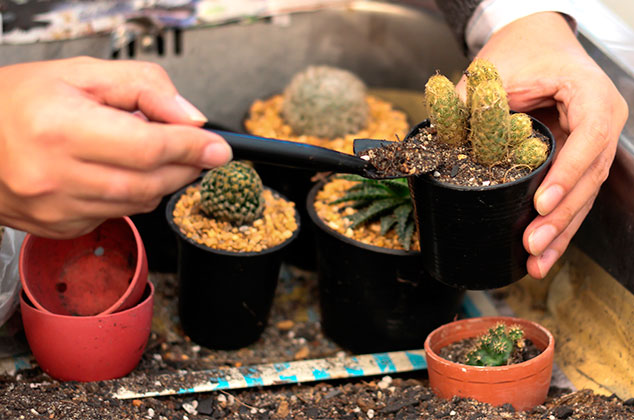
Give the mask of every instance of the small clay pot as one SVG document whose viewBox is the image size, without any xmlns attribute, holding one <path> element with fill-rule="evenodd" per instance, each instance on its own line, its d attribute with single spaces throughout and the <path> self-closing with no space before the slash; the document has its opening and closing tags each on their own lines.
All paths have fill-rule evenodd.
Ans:
<svg viewBox="0 0 634 420">
<path fill-rule="evenodd" d="M 153 312 L 154 286 L 148 281 L 141 299 L 134 307 L 116 313 L 91 316 L 72 316 L 55 314 L 37 309 L 28 298 L 25 293 L 21 293 L 20 305 L 25 334 L 33 355 L 41 368 L 52 377 L 62 381 L 97 381 L 117 378 L 125 376 L 135 368 L 141 359 L 150 334 Z"/>
<path fill-rule="evenodd" d="M 176 235 L 178 244 L 177 275 L 179 283 L 179 315 L 182 329 L 194 342 L 212 349 L 237 349 L 248 345 L 258 340 L 267 324 L 274 297 L 284 253 L 286 249 L 296 238 L 300 230 L 299 217 L 296 211 L 297 228 L 291 237 L 279 245 L 257 252 L 234 252 L 210 248 L 189 238 L 181 232 L 172 215 L 176 204 L 188 187 L 186 187 L 173 194 L 168 203 L 165 216 L 170 227 Z"/>
<path fill-rule="evenodd" d="M 533 197 L 551 165 L 555 150 L 554 137 L 548 128 L 536 119 L 532 119 L 534 129 L 548 139 L 550 150 L 548 158 L 541 166 L 522 178 L 512 182 L 492 186 L 474 187 L 461 186 L 439 181 L 431 174 L 409 177 L 410 192 L 414 203 L 424 265 L 429 274 L 437 280 L 451 286 L 469 289 L 490 289 L 505 286 L 525 276 L 527 272 L 526 263 L 529 256 L 523 245 L 522 238 L 527 225 L 538 215 L 533 205 Z M 429 126 L 429 120 L 419 123 L 409 134 L 408 138 L 416 135 L 420 128 Z"/>
<path fill-rule="evenodd" d="M 509 403 L 517 410 L 528 410 L 544 402 L 547 396 L 551 379 L 554 356 L 555 341 L 551 333 L 541 325 L 527 320 L 511 317 L 479 317 L 452 322 L 441 326 L 429 334 L 424 345 L 426 356 L 430 386 L 435 394 L 444 399 L 449 399 L 455 396 L 466 398 L 470 398 L 497 406 Z M 499 321 L 509 325 L 517 324 L 523 329 L 526 339 L 530 339 L 536 347 L 542 351 L 538 356 L 521 363 L 504 366 L 487 367 L 483 366 L 472 366 L 456 363 L 442 358 L 439 354 L 443 347 L 466 338 L 476 337 L 485 333 Z"/>
<path fill-rule="evenodd" d="M 314 202 L 317 193 L 325 184 L 321 182 L 312 188 L 306 202 L 308 213 L 313 223 L 316 237 L 317 265 L 320 299 L 321 323 L 324 333 L 339 345 L 355 353 L 368 353 L 422 348 L 427 335 L 435 328 L 453 319 L 458 314 L 464 291 L 444 285 L 430 277 L 423 268 L 420 252 L 386 248 L 365 244 L 347 237 L 328 227 L 315 211 Z"/>
<path fill-rule="evenodd" d="M 128 217 L 107 220 L 90 233 L 73 239 L 62 240 L 45 238 L 27 234 L 23 242 L 19 259 L 19 269 L 22 286 L 31 303 L 41 311 L 54 313 L 59 315 L 88 316 L 118 312 L 136 306 L 146 287 L 148 276 L 148 265 L 143 243 L 137 229 Z"/>
</svg>

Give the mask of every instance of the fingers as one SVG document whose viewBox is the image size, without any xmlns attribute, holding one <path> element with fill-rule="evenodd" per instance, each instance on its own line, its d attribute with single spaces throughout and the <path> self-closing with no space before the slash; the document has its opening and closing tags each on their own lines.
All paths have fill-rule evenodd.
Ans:
<svg viewBox="0 0 634 420">
<path fill-rule="evenodd" d="M 536 278 L 544 278 L 555 263 L 563 254 L 575 234 L 592 207 L 595 198 L 592 198 L 589 202 L 585 204 L 563 231 L 551 242 L 543 252 L 537 255 L 530 255 L 527 261 L 527 270 L 529 275 Z"/>
<path fill-rule="evenodd" d="M 167 73 L 160 65 L 148 62 L 112 60 L 101 60 L 85 57 L 65 61 L 72 69 L 72 73 L 67 76 L 68 83 L 79 88 L 88 93 L 102 103 L 113 107 L 129 111 L 140 111 L 152 121 L 199 125 L 207 120 L 200 111 L 178 93 Z"/>
<path fill-rule="evenodd" d="M 74 198 L 87 201 L 103 201 L 111 203 L 127 204 L 131 207 L 122 214 L 132 214 L 138 212 L 149 211 L 155 206 L 151 204 L 196 179 L 200 175 L 201 169 L 185 165 L 167 165 L 149 172 L 143 172 L 117 167 L 104 166 L 91 163 L 79 163 L 69 168 L 60 181 L 60 185 L 72 185 L 69 192 Z M 90 173 L 90 177 L 80 175 Z"/>
<path fill-rule="evenodd" d="M 120 166 L 138 170 L 152 170 L 164 165 L 173 163 L 196 166 L 200 168 L 211 168 L 225 164 L 232 158 L 232 150 L 222 137 L 202 129 L 182 125 L 155 123 L 148 123 L 130 113 L 123 112 L 115 109 L 94 104 L 83 111 L 87 118 L 67 119 L 56 126 L 57 135 L 65 137 L 68 141 L 73 143 L 72 150 L 73 157 L 83 161 Z"/>
</svg>

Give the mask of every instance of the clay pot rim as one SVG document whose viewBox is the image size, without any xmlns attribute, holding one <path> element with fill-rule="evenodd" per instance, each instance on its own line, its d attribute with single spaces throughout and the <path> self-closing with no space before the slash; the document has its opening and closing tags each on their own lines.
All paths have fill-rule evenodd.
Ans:
<svg viewBox="0 0 634 420">
<path fill-rule="evenodd" d="M 431 184 L 437 185 L 447 189 L 465 192 L 471 192 L 492 191 L 523 183 L 528 182 L 542 172 L 548 170 L 556 152 L 556 144 L 554 136 L 548 127 L 539 120 L 529 115 L 530 118 L 533 123 L 536 130 L 548 139 L 550 150 L 547 159 L 537 168 L 532 171 L 527 175 L 514 181 L 490 186 L 462 186 L 451 183 L 439 181 L 430 173 L 424 174 L 417 177 L 422 180 Z M 425 119 L 414 126 L 406 136 L 407 139 L 418 133 L 419 128 L 430 126 L 430 119 Z M 511 111 L 511 114 L 518 113 L 515 111 Z"/>
<path fill-rule="evenodd" d="M 297 206 L 294 209 L 294 213 L 297 227 L 293 232 L 292 236 L 287 239 L 283 242 L 275 246 L 258 251 L 251 251 L 247 252 L 239 251 L 231 251 L 213 248 L 209 247 L 194 240 L 188 237 L 182 233 L 178 225 L 176 224 L 172 215 L 177 201 L 185 192 L 190 187 L 199 184 L 201 177 L 195 181 L 185 186 L 172 194 L 166 206 L 165 214 L 168 224 L 173 232 L 182 240 L 195 247 L 205 251 L 221 255 L 237 257 L 249 257 L 259 255 L 263 255 L 275 252 L 289 245 L 298 235 L 301 228 L 300 222 L 300 218 Z M 289 202 L 293 202 L 277 191 L 264 185 L 265 189 L 269 190 L 279 197 Z"/>
<path fill-rule="evenodd" d="M 434 362 L 447 369 L 458 370 L 465 374 L 471 373 L 500 372 L 507 372 L 510 370 L 527 370 L 527 377 L 534 375 L 532 368 L 536 365 L 541 364 L 543 360 L 550 357 L 554 354 L 555 342 L 554 336 L 547 328 L 536 322 L 516 317 L 502 316 L 484 316 L 459 320 L 442 325 L 431 332 L 427 337 L 424 344 L 424 349 L 427 357 L 431 358 Z M 497 322 L 501 321 L 508 325 L 519 324 L 524 326 L 529 325 L 544 334 L 547 338 L 547 346 L 541 350 L 540 354 L 529 360 L 519 363 L 501 366 L 473 366 L 450 361 L 444 358 L 434 351 L 430 343 L 434 336 L 438 334 L 443 330 L 459 324 L 466 324 L 474 320 L 480 320 L 484 322 L 490 322 L 492 326 Z M 469 337 L 474 337 L 481 334 L 477 332 Z M 528 335 L 526 338 L 532 338 Z"/>
<path fill-rule="evenodd" d="M 345 243 L 351 244 L 357 247 L 373 252 L 385 254 L 411 257 L 420 256 L 421 251 L 410 251 L 399 249 L 394 249 L 367 244 L 351 238 L 340 233 L 329 227 L 318 215 L 314 207 L 314 203 L 317 193 L 325 186 L 328 181 L 321 181 L 312 187 L 306 199 L 306 208 L 309 215 L 314 224 L 332 236 Z"/>
<path fill-rule="evenodd" d="M 134 238 L 137 255 L 134 273 L 131 281 L 123 294 L 109 307 L 94 316 L 112 314 L 121 312 L 121 308 L 127 304 L 127 300 L 136 289 L 140 282 L 148 283 L 147 276 L 140 277 L 144 269 L 144 265 L 147 265 L 147 259 L 143 242 L 139 232 L 129 216 L 123 216 L 116 218 L 109 218 L 101 224 L 111 221 L 123 220 L 128 226 Z M 51 311 L 42 306 L 32 294 L 27 282 L 24 279 L 23 273 L 25 269 L 25 260 L 23 251 L 29 242 L 39 236 L 27 233 L 22 244 L 19 256 L 19 275 L 22 288 L 25 292 L 32 306 L 43 312 L 57 315 L 61 315 Z M 130 306 L 133 308 L 137 304 Z"/>
<path fill-rule="evenodd" d="M 151 281 L 147 281 L 143 296 L 146 294 L 146 290 L 149 289 L 146 297 L 133 306 L 122 311 L 107 314 L 103 313 L 87 316 L 83 316 L 65 315 L 47 311 L 43 311 L 35 306 L 24 290 L 20 294 L 20 304 L 28 306 L 33 311 L 49 318 L 55 318 L 59 320 L 63 320 L 75 322 L 88 321 L 95 321 L 106 320 L 110 318 L 122 317 L 128 315 L 153 302 L 153 300 L 155 293 L 155 287 Z"/>
</svg>

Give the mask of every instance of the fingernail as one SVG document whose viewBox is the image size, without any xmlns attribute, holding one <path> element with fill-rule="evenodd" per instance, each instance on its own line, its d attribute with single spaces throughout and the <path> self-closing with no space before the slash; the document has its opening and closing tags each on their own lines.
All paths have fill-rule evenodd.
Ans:
<svg viewBox="0 0 634 420">
<path fill-rule="evenodd" d="M 546 224 L 536 229 L 529 235 L 528 240 L 528 247 L 531 254 L 535 256 L 539 256 L 550 244 L 554 240 L 556 236 L 556 231 L 555 227 L 549 224 Z"/>
<path fill-rule="evenodd" d="M 537 261 L 538 268 L 540 272 L 542 278 L 546 276 L 559 257 L 559 253 L 553 249 L 548 249 L 542 253 L 539 257 Z"/>
<path fill-rule="evenodd" d="M 232 158 L 232 150 L 230 146 L 226 143 L 222 142 L 215 142 L 208 145 L 204 150 L 201 158 L 203 166 L 207 168 L 212 168 L 223 165 L 230 161 Z"/>
<path fill-rule="evenodd" d="M 204 114 L 200 111 L 192 104 L 183 97 L 177 94 L 176 100 L 179 105 L 183 111 L 187 114 L 190 120 L 198 122 L 206 122 L 208 121 Z"/>
<path fill-rule="evenodd" d="M 538 195 L 536 202 L 536 209 L 540 215 L 544 216 L 550 213 L 559 203 L 563 197 L 564 193 L 563 188 L 558 185 L 553 185 L 548 188 L 544 191 Z"/>
</svg>

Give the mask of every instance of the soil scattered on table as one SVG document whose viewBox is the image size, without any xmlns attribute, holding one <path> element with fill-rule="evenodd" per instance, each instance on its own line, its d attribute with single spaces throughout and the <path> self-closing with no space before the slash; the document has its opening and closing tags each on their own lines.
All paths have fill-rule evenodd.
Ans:
<svg viewBox="0 0 634 420">
<path fill-rule="evenodd" d="M 461 186 L 476 187 L 485 187 L 514 181 L 527 175 L 531 172 L 530 168 L 524 165 L 514 165 L 506 161 L 490 167 L 479 164 L 472 159 L 472 152 L 469 146 L 450 147 L 436 140 L 436 129 L 432 126 L 421 128 L 417 134 L 400 142 L 395 142 L 388 145 L 363 152 L 360 156 L 366 156 L 370 163 L 383 175 L 396 177 L 431 173 L 433 177 L 443 182 Z M 535 131 L 533 135 L 546 141 L 545 137 Z"/>
</svg>

